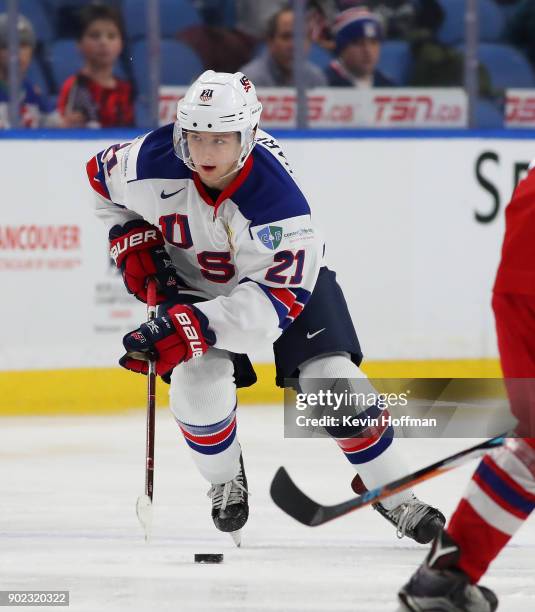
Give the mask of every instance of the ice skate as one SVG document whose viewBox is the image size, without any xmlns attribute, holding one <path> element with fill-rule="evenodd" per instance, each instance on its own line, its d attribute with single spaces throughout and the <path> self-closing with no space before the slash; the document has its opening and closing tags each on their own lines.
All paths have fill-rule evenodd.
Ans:
<svg viewBox="0 0 535 612">
<path fill-rule="evenodd" d="M 226 483 L 213 485 L 208 492 L 208 497 L 212 498 L 212 516 L 215 526 L 221 531 L 229 533 L 237 546 L 241 546 L 241 536 L 240 531 L 247 521 L 249 513 L 247 483 L 242 456 L 240 456 L 240 471 L 234 479 Z"/>
<path fill-rule="evenodd" d="M 411 493 L 411 498 L 407 501 L 392 509 L 388 510 L 384 505 L 379 502 L 372 504 L 372 507 L 391 523 L 396 527 L 396 532 L 399 539 L 405 536 L 413 539 L 420 544 L 425 544 L 431 541 L 438 535 L 445 525 L 446 520 L 443 514 L 437 509 L 421 501 Z M 368 490 L 357 473 L 352 482 L 351 485 L 354 492 L 360 495 Z"/>
<path fill-rule="evenodd" d="M 488 588 L 470 584 L 468 578 L 463 572 L 450 570 L 435 570 L 423 565 L 415 573 L 408 584 L 404 586 L 398 595 L 401 604 L 397 612 L 493 612 L 497 609 L 498 601 L 494 593 Z"/>
<path fill-rule="evenodd" d="M 459 549 L 447 533 L 443 532 L 435 541 L 426 560 L 401 590 L 398 595 L 401 606 L 398 611 L 425 612 L 493 612 L 497 609 L 498 601 L 494 593 L 486 587 L 471 584 L 467 575 L 455 566 L 459 558 Z"/>
</svg>

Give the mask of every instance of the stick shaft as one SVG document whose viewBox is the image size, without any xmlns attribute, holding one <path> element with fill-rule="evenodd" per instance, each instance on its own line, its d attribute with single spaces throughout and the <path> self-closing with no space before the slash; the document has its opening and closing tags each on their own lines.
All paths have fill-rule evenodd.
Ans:
<svg viewBox="0 0 535 612">
<path fill-rule="evenodd" d="M 155 363 L 152 359 L 149 363 L 149 367 L 147 379 L 147 416 L 146 439 L 146 466 L 145 493 L 152 502 L 153 496 L 154 468 L 155 427 L 155 396 L 156 380 Z M 150 321 L 154 319 L 156 315 L 156 283 L 154 279 L 149 279 L 147 290 L 147 320 Z"/>
</svg>

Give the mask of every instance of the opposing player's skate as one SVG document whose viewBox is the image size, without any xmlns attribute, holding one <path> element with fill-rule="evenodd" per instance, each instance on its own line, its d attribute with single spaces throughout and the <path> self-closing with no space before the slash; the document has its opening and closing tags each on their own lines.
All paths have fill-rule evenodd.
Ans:
<svg viewBox="0 0 535 612">
<path fill-rule="evenodd" d="M 425 544 L 431 542 L 440 532 L 444 527 L 446 520 L 443 514 L 437 509 L 421 501 L 411 493 L 411 498 L 407 501 L 392 509 L 388 510 L 383 504 L 379 502 L 372 504 L 372 507 L 396 527 L 396 532 L 399 539 L 405 536 L 413 539 L 420 544 Z M 354 492 L 360 495 L 367 490 L 358 473 L 353 479 L 351 485 Z"/>
<path fill-rule="evenodd" d="M 494 593 L 486 587 L 471 584 L 468 576 L 456 566 L 460 555 L 459 548 L 446 532 L 442 532 L 436 539 L 428 556 L 425 561 L 398 594 L 401 605 L 398 612 L 410 611 L 415 612 L 493 612 L 497 609 L 498 601 Z"/>
<path fill-rule="evenodd" d="M 208 492 L 208 496 L 212 499 L 212 516 L 215 526 L 221 531 L 230 533 L 237 547 L 241 545 L 241 536 L 240 531 L 247 521 L 249 513 L 247 483 L 242 455 L 240 457 L 240 471 L 234 479 L 226 483 L 213 485 Z"/>
</svg>

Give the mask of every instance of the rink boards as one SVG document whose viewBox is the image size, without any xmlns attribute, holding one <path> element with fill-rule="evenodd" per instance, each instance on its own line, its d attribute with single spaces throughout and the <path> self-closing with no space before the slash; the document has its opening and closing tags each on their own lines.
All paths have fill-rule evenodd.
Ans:
<svg viewBox="0 0 535 612">
<path fill-rule="evenodd" d="M 327 264 L 338 272 L 368 363 L 367 370 L 372 376 L 499 376 L 490 296 L 503 236 L 503 210 L 517 180 L 522 177 L 535 153 L 528 133 L 516 132 L 481 133 L 459 132 L 380 132 L 302 134 L 295 132 L 280 134 L 284 149 L 311 204 L 314 220 L 325 234 Z M 112 143 L 130 140 L 134 133 L 90 132 L 26 134 L 2 138 L 1 154 L 3 209 L 0 225 L 0 266 L 3 282 L 2 320 L 4 324 L 0 354 L 0 413 L 86 412 L 112 410 L 143 404 L 144 380 L 116 368 L 123 335 L 144 319 L 144 307 L 128 296 L 108 257 L 106 232 L 92 214 L 92 197 L 83 169 L 90 156 Z M 274 386 L 270 346 L 259 346 L 253 360 L 259 365 L 260 382 L 240 396 L 242 403 L 278 401 L 280 393 Z M 167 390 L 163 385 L 159 395 L 165 405 Z"/>
</svg>

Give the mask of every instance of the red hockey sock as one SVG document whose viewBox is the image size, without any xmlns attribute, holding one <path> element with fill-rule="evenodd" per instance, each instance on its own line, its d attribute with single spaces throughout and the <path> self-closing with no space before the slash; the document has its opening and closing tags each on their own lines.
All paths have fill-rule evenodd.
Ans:
<svg viewBox="0 0 535 612">
<path fill-rule="evenodd" d="M 475 511 L 467 500 L 463 498 L 451 519 L 447 531 L 461 549 L 461 557 L 458 565 L 469 577 L 472 583 L 477 583 L 481 577 L 487 570 L 488 566 L 510 539 L 511 535 L 503 533 L 489 524 Z"/>
<path fill-rule="evenodd" d="M 532 450 L 523 440 L 509 440 L 506 446 L 488 455 L 482 460 L 473 476 L 466 492 L 450 521 L 447 532 L 461 548 L 460 568 L 465 571 L 475 584 L 485 572 L 489 565 L 516 532 L 535 507 L 535 472 L 532 465 L 526 459 L 526 453 L 531 456 Z"/>
</svg>

